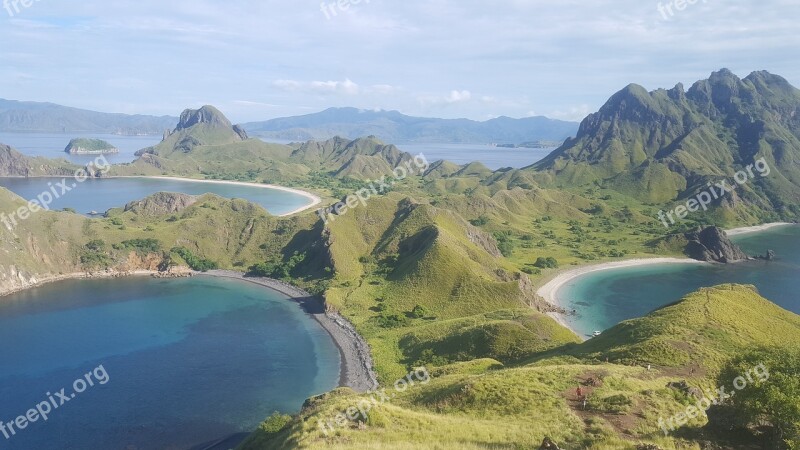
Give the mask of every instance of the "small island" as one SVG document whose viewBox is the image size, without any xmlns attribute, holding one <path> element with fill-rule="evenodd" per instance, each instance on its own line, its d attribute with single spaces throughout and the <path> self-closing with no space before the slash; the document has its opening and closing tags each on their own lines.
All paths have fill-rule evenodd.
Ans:
<svg viewBox="0 0 800 450">
<path fill-rule="evenodd" d="M 74 155 L 88 155 L 111 154 L 119 153 L 119 150 L 109 143 L 103 140 L 98 139 L 79 138 L 75 139 L 72 139 L 65 149 L 65 152 Z"/>
</svg>

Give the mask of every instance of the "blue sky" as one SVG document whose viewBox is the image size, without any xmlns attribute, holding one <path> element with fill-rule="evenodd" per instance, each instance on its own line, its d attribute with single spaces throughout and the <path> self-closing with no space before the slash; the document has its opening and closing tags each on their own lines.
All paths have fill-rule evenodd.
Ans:
<svg viewBox="0 0 800 450">
<path fill-rule="evenodd" d="M 344 9 L 327 0 L 323 9 L 319 0 L 33 0 L 29 8 L 14 0 L 6 0 L 11 13 L 0 9 L 0 98 L 47 101 L 101 111 L 177 115 L 184 109 L 212 103 L 237 122 L 309 113 L 333 106 L 353 106 L 366 109 L 394 109 L 413 115 L 483 119 L 504 115 L 515 117 L 542 115 L 575 121 L 598 109 L 609 96 L 632 81 L 651 89 L 704 79 L 713 71 L 726 66 L 742 77 L 756 69 L 781 74 L 796 86 L 800 85 L 797 20 L 800 15 L 800 2 L 787 0 L 699 0 L 681 5 L 681 0 L 560 0 L 556 1 L 520 0 L 363 0 Z"/>
</svg>

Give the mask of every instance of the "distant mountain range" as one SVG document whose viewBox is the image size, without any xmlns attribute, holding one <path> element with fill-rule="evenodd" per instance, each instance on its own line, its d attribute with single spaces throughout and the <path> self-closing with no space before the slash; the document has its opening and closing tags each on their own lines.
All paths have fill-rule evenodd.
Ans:
<svg viewBox="0 0 800 450">
<path fill-rule="evenodd" d="M 330 108 L 318 113 L 243 124 L 243 128 L 250 134 L 279 139 L 302 141 L 311 140 L 324 140 L 339 136 L 351 139 L 373 135 L 386 142 L 399 143 L 423 142 L 428 143 L 485 143 L 518 144 L 525 142 L 552 141 L 561 142 L 577 133 L 578 123 L 556 120 L 543 117 L 532 117 L 520 119 L 502 117 L 482 122 L 465 119 L 444 119 L 411 117 L 396 111 L 377 111 L 352 108 Z"/>
<path fill-rule="evenodd" d="M 160 135 L 167 129 L 172 129 L 179 118 L 168 116 L 158 117 L 154 116 L 96 112 L 49 103 L 28 102 L 0 99 L 0 131 L 9 132 L 40 132 L 45 133 L 78 132 L 100 133 L 130 135 Z"/>
<path fill-rule="evenodd" d="M 247 132 L 261 137 L 299 141 L 316 140 L 327 140 L 337 136 L 352 139 L 369 136 L 374 136 L 387 142 L 400 143 L 422 142 L 427 143 L 492 143 L 517 145 L 523 143 L 556 145 L 577 133 L 578 123 L 539 117 L 517 119 L 502 117 L 482 122 L 465 119 L 446 119 L 411 117 L 395 111 L 372 111 L 353 108 L 332 108 L 314 114 L 247 123 L 242 126 Z M 40 132 L 44 133 L 83 132 L 128 135 L 160 135 L 166 130 L 171 130 L 179 119 L 171 116 L 134 115 L 98 112 L 49 103 L 31 102 L 0 99 L 0 132 Z"/>
</svg>

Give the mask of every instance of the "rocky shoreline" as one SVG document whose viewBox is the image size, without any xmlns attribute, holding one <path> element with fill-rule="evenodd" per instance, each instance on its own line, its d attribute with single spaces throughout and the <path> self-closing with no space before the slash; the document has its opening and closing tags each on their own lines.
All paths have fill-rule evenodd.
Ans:
<svg viewBox="0 0 800 450">
<path fill-rule="evenodd" d="M 29 279 L 20 278 L 19 282 L 8 285 L 8 283 L 0 283 L 0 297 L 4 297 L 29 289 L 55 282 L 79 279 L 106 279 L 121 278 L 137 276 L 148 276 L 156 278 L 177 278 L 190 277 L 194 274 L 187 268 L 184 270 L 176 270 L 168 272 L 149 270 L 138 270 L 126 271 L 112 270 L 92 272 L 77 272 L 65 274 L 53 275 L 47 275 L 41 278 L 32 277 Z"/>
<path fill-rule="evenodd" d="M 340 386 L 349 387 L 358 392 L 367 392 L 378 387 L 377 375 L 374 371 L 370 348 L 364 338 L 360 336 L 353 325 L 345 318 L 334 312 L 326 311 L 323 303 L 316 297 L 302 290 L 283 282 L 273 279 L 257 277 L 247 277 L 241 272 L 218 270 L 202 273 L 198 272 L 194 275 L 220 277 L 246 281 L 266 287 L 289 297 L 295 301 L 329 333 L 341 354 Z"/>
<path fill-rule="evenodd" d="M 138 276 L 148 276 L 158 278 L 176 278 L 198 276 L 208 276 L 234 279 L 254 283 L 285 295 L 295 301 L 325 329 L 332 338 L 341 355 L 341 364 L 339 385 L 349 387 L 358 392 L 366 392 L 378 387 L 377 375 L 374 371 L 370 348 L 365 340 L 358 333 L 353 325 L 345 318 L 334 312 L 326 311 L 323 303 L 316 297 L 302 290 L 281 281 L 265 278 L 246 277 L 242 272 L 218 270 L 203 273 L 192 271 L 187 268 L 174 268 L 169 272 L 150 270 L 79 272 L 26 279 L 21 279 L 19 283 L 3 283 L 0 287 L 0 297 L 6 296 L 22 291 L 55 282 L 76 279 L 108 279 Z"/>
</svg>

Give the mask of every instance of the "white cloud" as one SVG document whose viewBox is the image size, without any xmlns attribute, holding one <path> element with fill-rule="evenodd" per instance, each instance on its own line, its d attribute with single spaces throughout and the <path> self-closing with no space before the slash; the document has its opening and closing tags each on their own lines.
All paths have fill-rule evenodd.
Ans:
<svg viewBox="0 0 800 450">
<path fill-rule="evenodd" d="M 716 0 L 692 6 L 666 22 L 654 3 L 637 0 L 564 0 L 557 2 L 522 0 L 497 0 L 490 5 L 476 0 L 445 0 L 365 1 L 328 21 L 316 3 L 275 0 L 172 0 L 124 0 L 120 1 L 84 0 L 77 2 L 41 1 L 13 18 L 0 18 L 0 74 L 6 82 L 0 88 L 0 97 L 53 102 L 98 110 L 123 109 L 147 113 L 176 113 L 213 95 L 219 105 L 233 106 L 232 120 L 257 120 L 301 112 L 296 104 L 319 110 L 332 106 L 395 109 L 413 115 L 438 115 L 444 117 L 526 116 L 533 109 L 574 121 L 597 109 L 615 92 L 633 81 L 651 89 L 691 83 L 725 66 L 742 77 L 754 70 L 769 70 L 800 86 L 800 62 L 791 56 L 800 44 L 795 17 L 800 16 L 800 3 L 795 0 Z M 253 97 L 267 104 L 260 108 L 233 102 Z"/>
<path fill-rule="evenodd" d="M 341 81 L 317 81 L 305 82 L 293 80 L 287 80 L 277 80 L 272 84 L 276 87 L 283 90 L 293 92 L 311 92 L 321 94 L 331 94 L 354 95 L 358 95 L 360 91 L 359 85 L 348 79 Z"/>
<path fill-rule="evenodd" d="M 456 103 L 467 102 L 471 100 L 472 96 L 470 92 L 466 90 L 460 91 L 453 90 L 450 94 L 445 100 L 448 103 Z"/>
</svg>

